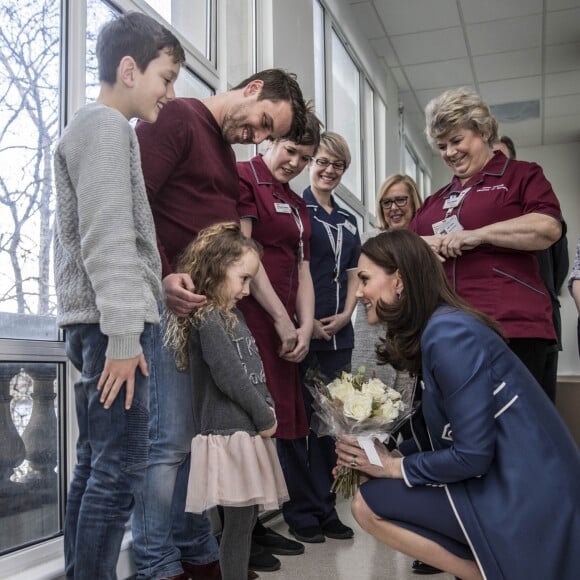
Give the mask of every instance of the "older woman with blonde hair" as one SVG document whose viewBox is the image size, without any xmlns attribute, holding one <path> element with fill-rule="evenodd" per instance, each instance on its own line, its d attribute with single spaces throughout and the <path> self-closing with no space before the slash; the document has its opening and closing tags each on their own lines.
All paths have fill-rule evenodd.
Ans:
<svg viewBox="0 0 580 580">
<path fill-rule="evenodd" d="M 410 229 L 420 234 L 441 258 L 448 278 L 453 288 L 461 297 L 500 323 L 512 349 L 543 387 L 547 356 L 556 338 L 551 316 L 551 301 L 540 276 L 536 252 L 548 248 L 561 237 L 562 231 L 560 206 L 551 185 L 538 164 L 508 159 L 500 152 L 494 152 L 493 147 L 498 137 L 497 123 L 488 106 L 478 94 L 467 88 L 448 90 L 431 101 L 425 109 L 427 136 L 453 174 L 451 182 L 428 198 L 413 220 Z"/>
</svg>

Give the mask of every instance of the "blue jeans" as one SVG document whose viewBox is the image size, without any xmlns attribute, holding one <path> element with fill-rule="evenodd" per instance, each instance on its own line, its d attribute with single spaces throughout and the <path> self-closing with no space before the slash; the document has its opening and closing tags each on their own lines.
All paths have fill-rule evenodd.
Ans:
<svg viewBox="0 0 580 580">
<path fill-rule="evenodd" d="M 149 380 L 137 370 L 135 378 L 135 393 L 131 410 L 125 411 L 125 388 L 121 390 L 111 407 L 107 411 L 99 401 L 100 393 L 96 387 L 104 366 L 108 338 L 100 332 L 99 324 L 79 324 L 66 327 L 66 354 L 81 376 L 74 386 L 79 433 L 77 444 L 77 462 L 67 498 L 64 531 L 65 569 L 67 578 L 111 580 L 116 578 L 116 566 L 126 525 L 134 505 L 134 496 L 143 484 L 148 456 Z M 147 325 L 140 339 L 147 362 L 151 359 L 152 325 Z"/>
<path fill-rule="evenodd" d="M 150 366 L 150 451 L 145 486 L 136 498 L 136 504 L 132 519 L 133 545 L 139 580 L 160 578 L 177 575 L 183 571 L 180 560 L 195 564 L 205 564 L 219 559 L 218 543 L 212 533 L 207 517 L 184 512 L 190 461 L 191 442 L 194 432 L 192 405 L 192 387 L 190 373 L 177 371 L 172 351 L 163 347 L 163 326 L 159 325 L 154 332 L 153 347 L 154 354 Z"/>
</svg>

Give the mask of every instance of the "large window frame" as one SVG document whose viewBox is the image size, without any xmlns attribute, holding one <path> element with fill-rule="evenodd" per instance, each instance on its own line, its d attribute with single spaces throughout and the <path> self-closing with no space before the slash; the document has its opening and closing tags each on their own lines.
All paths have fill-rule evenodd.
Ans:
<svg viewBox="0 0 580 580">
<path fill-rule="evenodd" d="M 60 401 L 58 434 L 61 480 L 59 492 L 62 499 L 59 516 L 62 530 L 66 492 L 76 460 L 75 444 L 78 432 L 77 428 L 73 386 L 78 374 L 67 360 L 63 333 L 59 330 L 53 340 L 35 340 L 0 338 L 0 363 L 15 363 L 25 368 L 27 364 L 48 363 L 58 365 L 57 395 Z M 76 110 L 86 102 L 86 34 L 87 12 L 86 1 L 76 0 L 61 0 L 61 63 L 59 81 L 59 123 L 61 132 Z M 207 57 L 199 50 L 178 30 L 172 29 L 183 45 L 186 53 L 186 62 L 182 74 L 192 75 L 194 81 L 192 91 L 206 91 L 211 94 L 228 89 L 227 67 L 225 42 L 227 10 L 223 10 L 224 0 L 206 0 L 208 13 L 208 25 Z M 54 537 L 33 544 L 0 557 L 0 579 L 37 578 L 55 578 L 64 573 L 62 532 Z M 168 25 L 145 0 L 100 0 L 118 12 L 136 10 L 151 15 Z M 131 540 L 129 531 L 124 540 L 117 570 L 120 577 L 128 577 L 135 573 L 131 558 L 128 552 Z M 256 0 L 250 0 L 251 17 L 249 21 L 252 62 L 250 66 L 253 73 L 256 69 Z"/>
<path fill-rule="evenodd" d="M 349 179 L 342 181 L 335 193 L 357 216 L 361 216 L 365 231 L 376 224 L 376 192 L 386 177 L 387 119 L 388 103 L 386 97 L 373 81 L 358 57 L 353 51 L 339 24 L 322 0 L 313 0 L 315 45 L 314 66 L 316 73 L 315 95 L 317 112 L 321 113 L 327 130 L 341 132 L 333 124 L 333 38 L 339 41 L 358 72 L 357 94 L 356 95 L 358 127 L 355 138 L 348 143 L 354 161 L 348 170 L 349 174 L 358 166 L 358 173 L 354 177 L 354 186 L 348 187 Z M 316 39 L 322 29 L 324 36 L 323 43 Z"/>
</svg>

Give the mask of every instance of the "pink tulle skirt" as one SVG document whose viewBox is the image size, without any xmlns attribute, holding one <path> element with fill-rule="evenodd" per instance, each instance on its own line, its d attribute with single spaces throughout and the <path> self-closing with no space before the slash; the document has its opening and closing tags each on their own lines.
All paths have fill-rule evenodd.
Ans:
<svg viewBox="0 0 580 580">
<path fill-rule="evenodd" d="M 255 436 L 240 431 L 228 436 L 219 435 L 197 436 L 192 440 L 191 451 L 191 464 L 186 503 L 186 512 L 201 513 L 215 505 L 244 507 L 251 505 L 259 505 L 261 509 L 276 509 L 289 498 L 274 439 Z"/>
</svg>

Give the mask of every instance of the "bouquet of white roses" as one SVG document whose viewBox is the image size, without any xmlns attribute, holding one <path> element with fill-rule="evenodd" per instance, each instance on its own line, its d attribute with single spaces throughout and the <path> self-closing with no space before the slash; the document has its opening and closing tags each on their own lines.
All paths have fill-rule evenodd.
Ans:
<svg viewBox="0 0 580 580">
<path fill-rule="evenodd" d="M 312 418 L 311 429 L 319 436 L 330 435 L 334 437 L 345 434 L 356 436 L 372 463 L 374 451 L 374 439 L 384 440 L 409 417 L 411 411 L 410 406 L 404 403 L 399 392 L 385 384 L 376 377 L 365 378 L 365 367 L 360 367 L 357 374 L 343 372 L 341 376 L 327 385 L 316 371 L 310 370 L 305 377 L 305 383 L 314 398 L 313 407 L 315 412 Z M 351 497 L 359 483 L 360 473 L 356 469 L 340 467 L 338 475 L 333 484 L 331 491 L 342 494 L 346 498 Z"/>
</svg>

